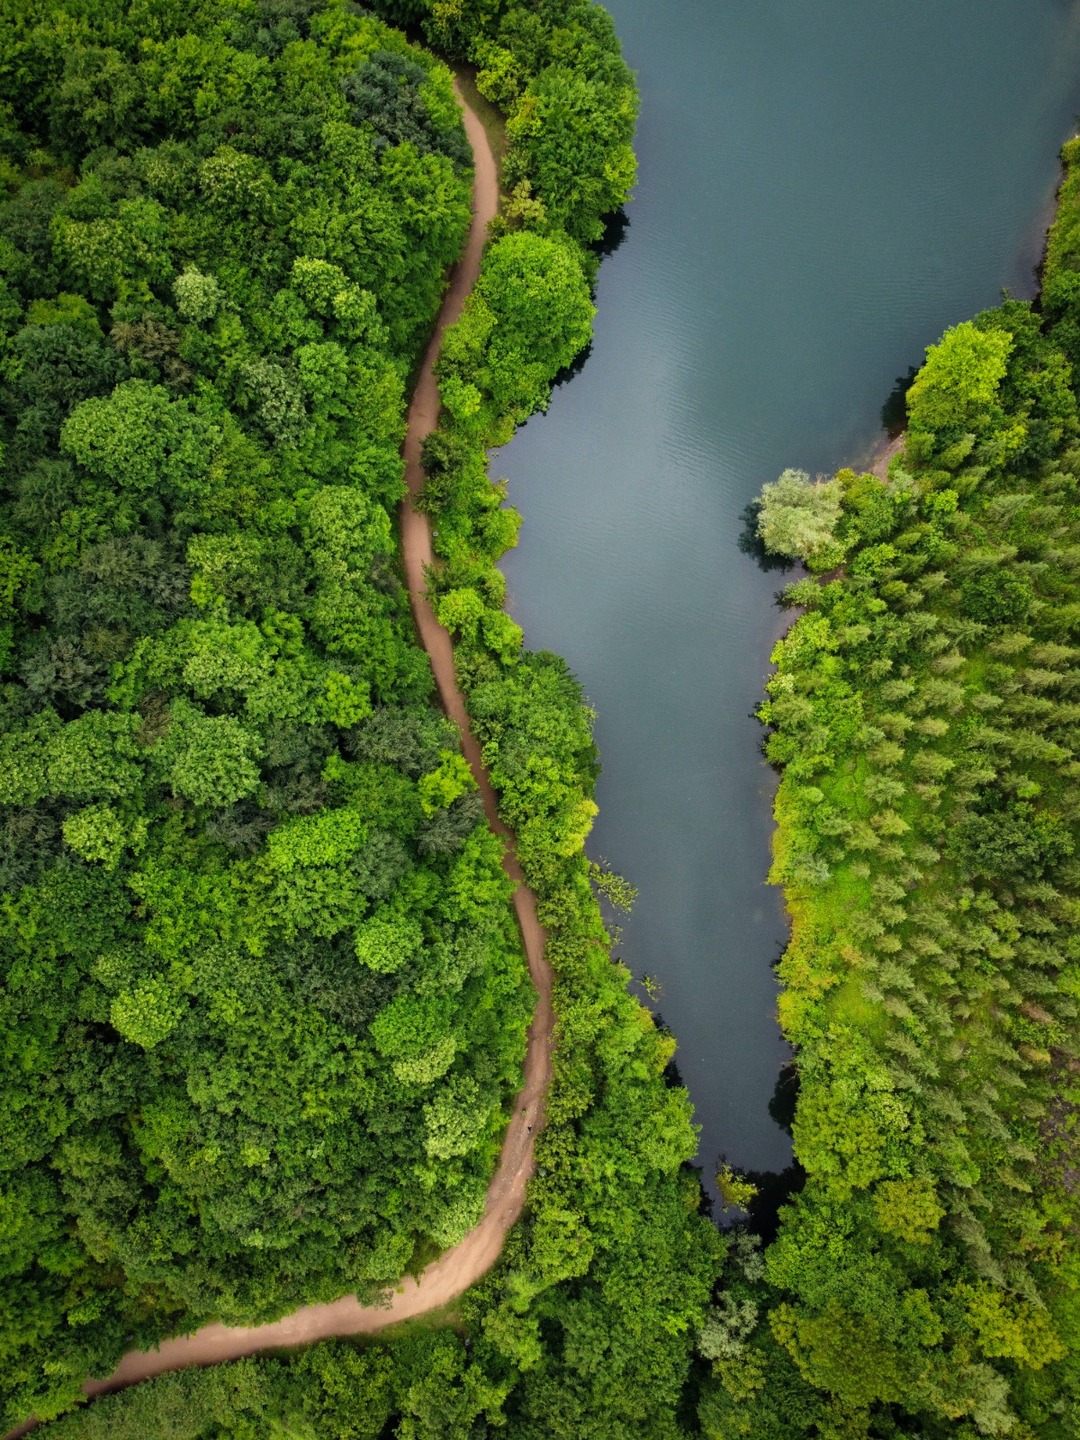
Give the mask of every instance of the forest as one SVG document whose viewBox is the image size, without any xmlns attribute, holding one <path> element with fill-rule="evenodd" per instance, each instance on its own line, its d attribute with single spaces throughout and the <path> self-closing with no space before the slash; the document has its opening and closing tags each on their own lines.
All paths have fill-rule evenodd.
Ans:
<svg viewBox="0 0 1080 1440">
<path fill-rule="evenodd" d="M 9 1413 L 49 1412 L 88 1371 L 109 1367 L 133 1335 L 140 1343 L 199 1316 L 251 1321 L 352 1285 L 373 1292 L 462 1235 L 479 1214 L 506 1103 L 517 1083 L 530 1001 L 496 845 L 483 823 L 451 729 L 437 711 L 398 575 L 394 528 L 404 392 L 469 216 L 468 154 L 446 71 L 381 23 L 329 7 L 290 42 L 229 7 L 177 35 L 158 8 L 139 25 L 117 5 L 81 17 L 20 6 L 7 37 L 7 196 L 2 213 L 4 380 L 2 859 L 4 1272 L 3 1382 Z"/>
<path fill-rule="evenodd" d="M 732 1174 L 750 1223 L 719 1230 L 703 1205 L 691 1108 L 673 1065 L 674 1042 L 628 992 L 596 894 L 620 890 L 584 857 L 599 761 L 581 688 L 558 656 L 524 651 L 497 564 L 519 524 L 487 462 L 589 340 L 604 224 L 633 186 L 636 90 L 608 15 L 589 0 L 378 0 L 371 13 L 339 0 L 0 0 L 3 184 L 0 206 L 0 705 L 0 1005 L 0 1401 L 8 1427 L 34 1414 L 56 1440 L 385 1440 L 685 1440 L 1070 1439 L 1080 1432 L 1078 1189 L 1080 705 L 1074 696 L 1080 613 L 1080 143 L 1071 145 L 1038 305 L 1010 301 L 948 331 L 910 387 L 905 444 L 886 481 L 848 471 L 821 481 L 791 470 L 763 492 L 758 526 L 765 547 L 806 567 L 782 597 L 793 614 L 762 709 L 768 758 L 780 770 L 774 873 L 792 917 L 779 1014 L 798 1061 L 794 1168 L 779 1213 Z M 397 539 L 404 409 L 420 355 L 468 225 L 471 164 L 446 61 L 462 64 L 505 120 L 501 203 L 479 281 L 439 363 L 444 415 L 424 454 L 439 560 L 429 579 L 487 764 L 548 937 L 557 1019 L 554 1077 L 527 1208 L 492 1272 L 447 1312 L 384 1334 L 176 1373 L 79 1406 L 80 1381 L 109 1372 L 124 1351 L 217 1319 L 252 1324 L 350 1291 L 369 1301 L 454 1243 L 477 1220 L 521 1067 L 532 997 L 500 857 L 408 613 Z"/>
<path fill-rule="evenodd" d="M 455 1435 L 511 1419 L 519 1434 L 677 1434 L 676 1412 L 724 1245 L 699 1208 L 689 1103 L 667 1074 L 672 1048 L 612 963 L 583 848 L 598 763 L 579 687 L 556 656 L 522 654 L 494 562 L 514 537 L 517 519 L 486 477 L 485 448 L 546 401 L 551 381 L 589 339 L 597 240 L 632 183 L 635 92 L 607 15 L 587 3 L 515 6 L 500 16 L 456 6 L 386 6 L 382 20 L 336 0 L 234 0 L 120 5 L 117 0 L 7 0 L 0 51 L 4 98 L 2 620 L 3 1105 L 0 1390 L 7 1424 L 63 1415 L 87 1373 L 107 1374 L 123 1351 L 213 1319 L 250 1324 L 350 1290 L 369 1300 L 461 1237 L 478 1216 L 521 1063 L 532 1000 L 499 854 L 412 630 L 396 546 L 404 401 L 469 216 L 470 157 L 446 66 L 385 22 L 405 23 L 440 54 L 472 59 L 480 88 L 507 114 L 503 209 L 474 299 L 444 354 L 445 427 L 430 445 L 428 506 L 439 521 L 438 613 L 454 631 L 474 719 L 545 923 L 557 976 L 557 1072 L 528 1212 L 491 1279 L 465 1300 L 449 1329 L 383 1346 L 327 1345 L 282 1362 L 255 1361 L 141 1387 L 56 1423 L 180 1434 L 264 1433 L 279 1421 L 305 1433 Z"/>
</svg>

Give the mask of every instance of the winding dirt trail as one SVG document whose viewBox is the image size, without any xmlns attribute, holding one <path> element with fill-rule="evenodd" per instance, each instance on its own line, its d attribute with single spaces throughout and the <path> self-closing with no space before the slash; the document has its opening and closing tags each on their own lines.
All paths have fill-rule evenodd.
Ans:
<svg viewBox="0 0 1080 1440">
<path fill-rule="evenodd" d="M 112 1392 L 169 1371 L 237 1359 L 266 1349 L 304 1345 L 319 1339 L 371 1333 L 446 1305 L 484 1275 L 497 1260 L 508 1232 L 523 1210 L 527 1183 L 534 1170 L 534 1140 L 542 1124 L 550 1077 L 553 1030 L 552 974 L 545 957 L 545 933 L 537 917 L 535 897 L 523 882 L 510 833 L 499 819 L 494 792 L 470 728 L 464 700 L 456 681 L 450 635 L 438 622 L 426 596 L 425 569 L 434 559 L 429 520 L 412 503 L 422 487 L 421 447 L 438 420 L 440 404 L 434 370 L 445 329 L 457 319 L 478 276 L 487 226 L 497 210 L 498 186 L 495 161 L 483 126 L 455 85 L 475 163 L 472 221 L 466 248 L 455 269 L 428 346 L 408 413 L 404 453 L 409 497 L 403 502 L 400 517 L 403 555 L 412 608 L 422 642 L 429 655 L 441 702 L 460 732 L 463 750 L 481 792 L 489 823 L 505 842 L 504 867 L 516 884 L 514 900 L 532 982 L 539 996 L 528 1034 L 523 1084 L 504 1137 L 499 1162 L 488 1189 L 484 1213 L 478 1225 L 416 1278 L 406 1277 L 385 1307 L 361 1306 L 353 1295 L 328 1304 L 306 1306 L 277 1321 L 246 1329 L 210 1323 L 192 1334 L 167 1340 L 156 1351 L 129 1351 L 109 1378 L 88 1380 L 82 1387 L 87 1397 Z M 27 1425 L 7 1438 L 26 1433 Z"/>
</svg>

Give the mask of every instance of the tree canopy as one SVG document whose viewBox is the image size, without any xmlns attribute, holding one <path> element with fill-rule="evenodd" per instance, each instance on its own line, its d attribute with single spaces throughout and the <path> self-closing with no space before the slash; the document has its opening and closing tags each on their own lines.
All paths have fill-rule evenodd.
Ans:
<svg viewBox="0 0 1080 1440">
<path fill-rule="evenodd" d="M 3 707 L 4 1025 L 0 1385 L 8 1423 L 68 1410 L 87 1371 L 107 1372 L 121 1351 L 213 1318 L 249 1324 L 352 1289 L 366 1299 L 455 1242 L 477 1218 L 520 1067 L 530 1001 L 500 856 L 411 630 L 394 537 L 405 391 L 469 220 L 467 154 L 446 68 L 341 0 L 213 0 L 159 5 L 8 0 L 0 57 L 9 96 L 0 236 L 4 459 L 0 546 Z M 477 731 L 541 909 L 558 978 L 556 1074 L 527 1210 L 494 1274 L 460 1304 L 468 1345 L 452 1330 L 360 1350 L 344 1344 L 162 1379 L 56 1420 L 59 1431 L 246 1437 L 256 1433 L 461 1436 L 497 1426 L 525 1436 L 679 1435 L 676 1417 L 724 1243 L 699 1211 L 690 1105 L 668 1070 L 673 1045 L 628 993 L 626 970 L 612 963 L 582 847 L 595 810 L 596 753 L 579 685 L 553 655 L 525 656 L 494 563 L 516 535 L 516 518 L 487 476 L 485 448 L 537 406 L 589 336 L 595 239 L 631 184 L 635 92 L 608 18 L 591 3 L 433 6 L 419 0 L 380 8 L 480 67 L 479 85 L 511 112 L 507 199 L 472 304 L 446 350 L 444 425 L 429 444 L 427 506 L 438 519 L 437 606 L 454 632 Z"/>
<path fill-rule="evenodd" d="M 454 731 L 436 710 L 399 575 L 393 511 L 403 492 L 400 454 L 405 388 L 469 222 L 469 154 L 446 68 L 380 22 L 338 4 L 79 5 L 7 4 L 0 55 L 9 100 L 0 224 L 0 367 L 3 383 L 0 856 L 6 895 L 0 931 L 2 1050 L 0 1393 L 8 1422 L 68 1406 L 86 1372 L 107 1373 L 124 1348 L 214 1317 L 249 1324 L 307 1301 L 393 1284 L 411 1261 L 455 1242 L 477 1217 L 521 1064 L 530 999 L 498 846 L 474 804 Z"/>
<path fill-rule="evenodd" d="M 787 468 L 776 481 L 765 485 L 761 493 L 757 529 L 767 551 L 790 558 L 810 561 L 824 559 L 833 547 L 836 527 L 841 515 L 841 487 L 834 481 L 811 481 L 806 472 Z"/>
</svg>

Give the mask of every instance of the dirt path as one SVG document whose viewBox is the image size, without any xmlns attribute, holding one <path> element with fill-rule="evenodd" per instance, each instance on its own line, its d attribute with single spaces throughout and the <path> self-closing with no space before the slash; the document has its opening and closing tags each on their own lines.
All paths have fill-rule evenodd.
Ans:
<svg viewBox="0 0 1080 1440">
<path fill-rule="evenodd" d="M 478 275 L 488 222 L 496 213 L 498 198 L 496 166 L 482 123 L 465 103 L 455 83 L 475 161 L 473 217 L 466 248 L 454 272 L 427 349 L 409 410 L 404 451 L 409 498 L 403 503 L 400 518 L 404 561 L 412 608 L 423 645 L 428 652 L 442 704 L 460 731 L 463 749 L 479 787 L 490 825 L 506 840 L 505 869 L 516 884 L 514 903 L 538 1000 L 528 1034 L 523 1087 L 517 1097 L 480 1222 L 463 1240 L 426 1268 L 417 1281 L 406 1277 L 386 1307 L 361 1306 L 353 1295 L 329 1304 L 306 1306 L 276 1322 L 245 1329 L 210 1323 L 192 1334 L 165 1341 L 158 1350 L 129 1352 L 109 1378 L 87 1381 L 82 1388 L 87 1396 L 111 1392 L 168 1371 L 236 1359 L 262 1350 L 306 1344 L 322 1338 L 372 1333 L 447 1304 L 480 1278 L 497 1260 L 507 1233 L 523 1211 L 527 1183 L 534 1170 L 534 1139 L 542 1124 L 551 1070 L 553 1023 L 551 970 L 545 959 L 545 934 L 537 918 L 535 896 L 523 885 L 510 834 L 498 817 L 495 795 L 470 729 L 464 700 L 455 679 L 451 638 L 437 621 L 425 593 L 424 567 L 434 561 L 429 521 L 411 504 L 424 482 L 420 461 L 422 443 L 438 422 L 439 398 L 434 369 L 445 329 L 457 319 Z"/>
</svg>

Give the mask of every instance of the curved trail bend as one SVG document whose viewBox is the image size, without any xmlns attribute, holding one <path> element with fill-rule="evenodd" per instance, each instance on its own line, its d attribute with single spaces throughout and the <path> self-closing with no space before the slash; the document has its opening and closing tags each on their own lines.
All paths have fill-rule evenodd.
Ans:
<svg viewBox="0 0 1080 1440">
<path fill-rule="evenodd" d="M 452 276 L 430 340 L 409 409 L 404 450 L 409 495 L 401 507 L 402 550 L 412 609 L 422 642 L 429 655 L 441 702 L 460 732 L 464 752 L 480 790 L 490 826 L 504 839 L 504 867 L 516 884 L 514 901 L 531 977 L 538 999 L 528 1033 L 523 1087 L 517 1097 L 480 1222 L 461 1241 L 426 1268 L 418 1279 L 404 1278 L 386 1307 L 362 1306 L 353 1295 L 331 1303 L 305 1306 L 277 1321 L 244 1329 L 210 1323 L 192 1334 L 164 1341 L 157 1351 L 129 1351 L 109 1378 L 87 1381 L 82 1388 L 87 1397 L 111 1392 L 169 1371 L 237 1359 L 268 1348 L 296 1346 L 320 1339 L 374 1332 L 445 1305 L 479 1279 L 497 1261 L 506 1235 L 523 1210 L 527 1183 L 534 1170 L 534 1139 L 542 1123 L 550 1076 L 553 1029 L 552 974 L 544 954 L 546 937 L 537 917 L 535 896 L 524 886 L 511 835 L 498 817 L 495 796 L 455 678 L 451 638 L 438 622 L 427 598 L 424 569 L 434 561 L 429 521 L 412 504 L 422 485 L 421 446 L 438 421 L 440 402 L 434 371 L 445 329 L 456 321 L 479 273 L 487 226 L 498 208 L 498 183 L 494 156 L 482 125 L 455 85 L 475 163 L 472 220 L 466 248 Z"/>
</svg>

